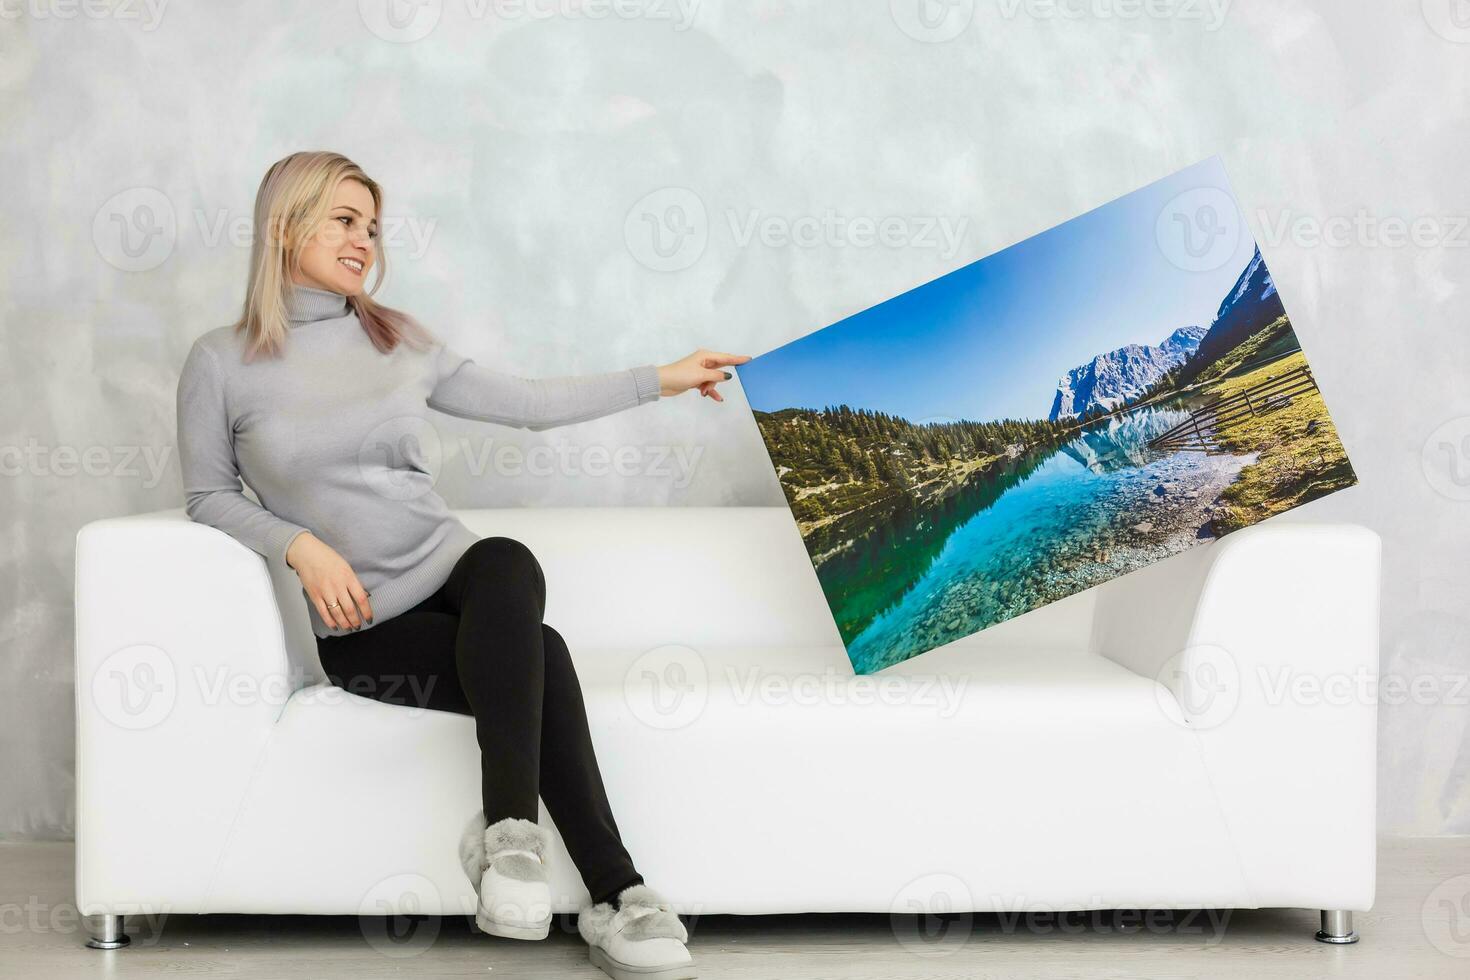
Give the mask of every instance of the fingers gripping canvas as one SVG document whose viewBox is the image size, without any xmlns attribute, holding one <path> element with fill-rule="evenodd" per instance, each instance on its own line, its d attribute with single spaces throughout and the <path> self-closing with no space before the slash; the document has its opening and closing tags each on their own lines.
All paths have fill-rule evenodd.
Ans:
<svg viewBox="0 0 1470 980">
<path fill-rule="evenodd" d="M 1356 483 L 1356 478 L 1269 270 L 1245 225 L 1218 159 L 1211 159 L 760 356 L 739 367 L 741 383 L 856 673 L 868 674 Z"/>
</svg>

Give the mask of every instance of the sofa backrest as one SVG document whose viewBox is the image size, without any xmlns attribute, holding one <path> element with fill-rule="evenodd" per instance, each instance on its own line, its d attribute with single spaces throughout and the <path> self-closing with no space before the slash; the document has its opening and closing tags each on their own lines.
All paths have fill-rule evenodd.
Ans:
<svg viewBox="0 0 1470 980">
<path fill-rule="evenodd" d="M 548 584 L 545 620 L 572 643 L 613 648 L 678 642 L 694 646 L 842 645 L 814 571 L 788 509 L 769 507 L 598 507 L 474 509 L 456 511 L 460 519 L 481 537 L 504 536 L 524 542 L 541 562 Z"/>
<path fill-rule="evenodd" d="M 683 644 L 693 647 L 843 647 L 809 556 L 786 506 L 735 507 L 635 507 L 458 509 L 455 514 L 480 537 L 505 536 L 525 543 L 541 562 L 548 584 L 545 621 L 559 630 L 574 651 Z M 1017 648 L 1037 650 L 1085 650 L 1091 621 L 1091 596 L 1084 593 L 955 642 L 950 647 L 990 649 L 1009 657 Z M 277 584 L 292 660 L 316 673 L 315 651 L 298 582 L 291 579 Z M 914 669 L 947 669 L 952 659 L 919 657 L 909 664 Z"/>
<path fill-rule="evenodd" d="M 539 558 L 548 577 L 547 621 L 571 640 L 595 646 L 646 646 L 679 642 L 694 646 L 843 646 L 814 569 L 789 510 L 785 506 L 735 507 L 646 507 L 490 509 L 457 511 L 460 519 L 483 537 L 498 534 L 522 540 Z M 1091 595 L 1079 595 L 957 641 L 954 646 L 1084 650 L 1091 624 Z"/>
</svg>

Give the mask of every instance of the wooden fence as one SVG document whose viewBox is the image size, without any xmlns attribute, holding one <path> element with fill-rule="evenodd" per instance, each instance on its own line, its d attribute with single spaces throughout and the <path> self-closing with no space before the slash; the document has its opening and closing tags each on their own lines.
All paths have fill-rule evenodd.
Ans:
<svg viewBox="0 0 1470 980">
<path fill-rule="evenodd" d="M 1149 448 L 1164 451 L 1196 450 L 1209 452 L 1220 450 L 1215 434 L 1220 426 L 1247 416 L 1264 414 L 1289 403 L 1293 396 L 1316 389 L 1316 383 L 1308 366 L 1303 366 L 1206 405 L 1192 412 L 1189 418 L 1148 442 Z"/>
</svg>

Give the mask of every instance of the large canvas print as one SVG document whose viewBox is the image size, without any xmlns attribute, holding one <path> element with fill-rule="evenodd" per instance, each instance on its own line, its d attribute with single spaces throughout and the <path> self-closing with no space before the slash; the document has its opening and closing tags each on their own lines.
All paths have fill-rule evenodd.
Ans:
<svg viewBox="0 0 1470 980">
<path fill-rule="evenodd" d="M 1213 158 L 760 356 L 739 367 L 740 380 L 856 673 L 871 673 L 1357 482 L 1274 281 L 1242 218 L 1219 160 Z"/>
</svg>

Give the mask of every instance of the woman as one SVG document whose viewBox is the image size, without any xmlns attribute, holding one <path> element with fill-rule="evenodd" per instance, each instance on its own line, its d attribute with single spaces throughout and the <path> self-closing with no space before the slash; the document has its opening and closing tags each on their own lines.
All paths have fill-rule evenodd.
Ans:
<svg viewBox="0 0 1470 980">
<path fill-rule="evenodd" d="M 550 836 L 537 823 L 537 796 L 543 799 L 592 898 L 578 920 L 593 961 L 614 977 L 695 977 L 683 923 L 637 872 L 619 836 L 600 777 L 576 674 L 563 637 L 542 621 L 547 581 L 528 547 L 507 537 L 477 538 L 434 492 L 420 436 L 432 426 L 430 411 L 538 430 L 606 415 L 694 388 L 720 402 L 715 385 L 749 357 L 702 350 L 666 365 L 534 380 L 485 368 L 447 348 L 410 317 L 372 301 L 384 269 L 376 245 L 381 189 L 360 168 L 338 153 L 304 151 L 273 164 L 258 189 L 247 295 L 240 321 L 200 336 L 186 359 L 177 391 L 180 459 L 189 517 L 223 530 L 300 578 L 323 669 L 334 685 L 390 703 L 408 704 L 406 692 L 418 692 L 418 706 L 473 715 L 482 760 L 483 852 L 468 868 L 479 880 L 478 925 L 493 935 L 535 940 L 547 936 L 552 913 L 545 864 Z M 258 505 L 240 492 L 242 475 L 261 501 Z M 380 271 L 372 290 L 363 288 L 375 265 Z"/>
</svg>

